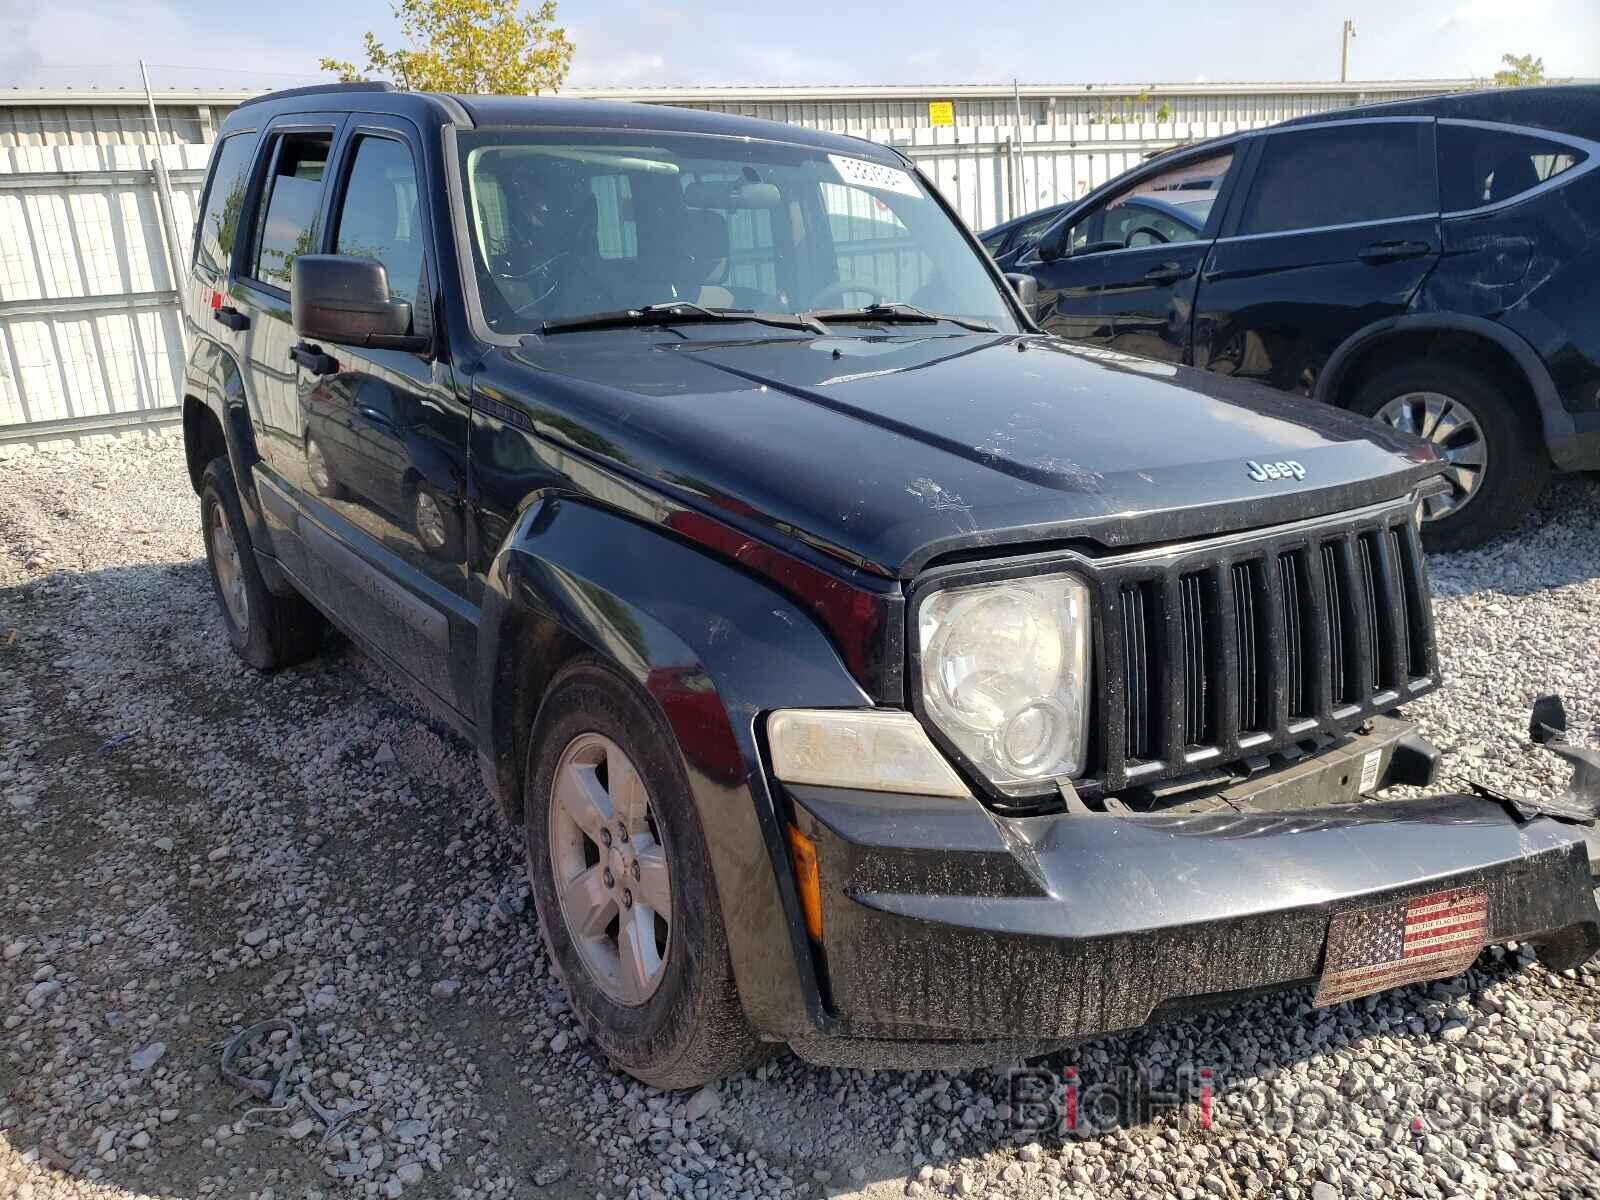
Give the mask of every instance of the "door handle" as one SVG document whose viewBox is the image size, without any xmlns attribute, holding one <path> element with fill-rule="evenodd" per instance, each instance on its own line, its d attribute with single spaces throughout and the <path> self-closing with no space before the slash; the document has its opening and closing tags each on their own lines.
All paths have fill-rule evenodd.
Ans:
<svg viewBox="0 0 1600 1200">
<path fill-rule="evenodd" d="M 1193 274 L 1193 268 L 1187 268 L 1177 262 L 1173 261 L 1160 264 L 1146 272 L 1142 278 L 1146 282 L 1161 285 L 1175 283 Z"/>
<path fill-rule="evenodd" d="M 229 304 L 212 309 L 212 316 L 214 320 L 235 332 L 244 331 L 250 327 L 250 319 Z"/>
<path fill-rule="evenodd" d="M 329 375 L 339 371 L 339 365 L 333 357 L 325 353 L 317 346 L 302 343 L 293 347 L 289 352 L 290 359 L 317 375 Z"/>
<path fill-rule="evenodd" d="M 1432 248 L 1429 243 L 1422 241 L 1391 240 L 1375 242 L 1359 250 L 1356 256 L 1363 262 L 1376 264 L 1419 257 L 1430 253 Z"/>
<path fill-rule="evenodd" d="M 370 405 L 358 405 L 358 411 L 362 417 L 373 423 L 392 428 L 392 422 L 388 416 Z"/>
</svg>

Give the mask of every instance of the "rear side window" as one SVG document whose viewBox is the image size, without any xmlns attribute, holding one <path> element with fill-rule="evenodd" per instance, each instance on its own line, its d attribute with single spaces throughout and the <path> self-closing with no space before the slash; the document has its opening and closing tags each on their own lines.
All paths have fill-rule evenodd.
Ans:
<svg viewBox="0 0 1600 1200">
<path fill-rule="evenodd" d="M 1586 154 L 1573 147 L 1514 131 L 1440 123 L 1437 131 L 1441 202 L 1444 212 L 1468 210 L 1515 197 L 1583 162 Z"/>
<path fill-rule="evenodd" d="M 417 178 L 409 147 L 394 139 L 362 136 L 356 147 L 336 227 L 335 253 L 375 259 L 385 267 L 391 297 L 411 303 L 415 301 L 424 261 L 423 229 L 418 204 Z"/>
<path fill-rule="evenodd" d="M 287 290 L 290 285 L 292 261 L 298 255 L 315 251 L 317 232 L 315 226 L 321 203 L 324 176 L 330 145 L 330 134 L 283 134 L 278 140 L 272 171 L 267 181 L 256 232 L 250 274 L 260 281 Z"/>
<path fill-rule="evenodd" d="M 1267 139 L 1241 221 L 1240 234 L 1271 233 L 1386 219 L 1437 211 L 1427 123 L 1406 121 L 1381 121 L 1369 123 L 1304 129 L 1275 134 Z"/>
<path fill-rule="evenodd" d="M 249 181 L 249 170 L 258 138 L 255 132 L 227 136 L 217 147 L 195 242 L 195 266 L 212 274 L 218 274 L 227 270 Z"/>
</svg>

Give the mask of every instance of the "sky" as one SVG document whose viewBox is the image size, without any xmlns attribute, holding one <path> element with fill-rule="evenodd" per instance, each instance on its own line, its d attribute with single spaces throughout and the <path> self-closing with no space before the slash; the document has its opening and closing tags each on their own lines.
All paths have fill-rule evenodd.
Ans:
<svg viewBox="0 0 1600 1200">
<path fill-rule="evenodd" d="M 1351 80 L 1488 77 L 1506 52 L 1542 56 L 1550 77 L 1600 78 L 1600 0 L 1210 0 L 1149 0 L 1138 6 L 1018 0 L 991 9 L 969 0 L 927 0 L 873 5 L 812 0 L 676 0 L 666 3 L 559 0 L 558 17 L 577 47 L 570 86 L 996 83 L 1165 83 L 1336 80 L 1342 21 L 1354 19 L 1357 35 L 1350 45 Z M 149 61 L 154 87 L 288 87 L 317 81 L 320 55 L 361 62 L 362 34 L 369 29 L 390 46 L 403 44 L 386 0 L 0 0 L 0 85 L 19 87 L 138 87 L 137 59 Z"/>
</svg>

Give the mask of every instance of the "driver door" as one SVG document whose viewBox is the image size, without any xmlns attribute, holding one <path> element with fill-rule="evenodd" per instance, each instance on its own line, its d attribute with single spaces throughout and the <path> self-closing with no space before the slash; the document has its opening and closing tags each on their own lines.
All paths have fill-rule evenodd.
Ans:
<svg viewBox="0 0 1600 1200">
<path fill-rule="evenodd" d="M 1102 238 L 1123 243 L 1121 248 L 1103 253 L 1104 271 L 1099 308 L 1110 327 L 1109 345 L 1123 352 L 1171 362 L 1188 363 L 1200 272 L 1218 232 L 1234 155 L 1230 151 L 1140 181 L 1135 187 L 1107 201 Z"/>
</svg>

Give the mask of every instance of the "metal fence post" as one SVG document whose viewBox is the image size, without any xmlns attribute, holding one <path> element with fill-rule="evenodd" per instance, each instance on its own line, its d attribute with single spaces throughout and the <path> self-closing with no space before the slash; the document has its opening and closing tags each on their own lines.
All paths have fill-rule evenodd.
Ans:
<svg viewBox="0 0 1600 1200">
<path fill-rule="evenodd" d="M 163 156 L 161 129 L 145 63 L 141 58 L 139 64 L 152 125 L 152 140 L 150 144 L 150 161 L 158 210 L 161 220 L 164 255 L 173 289 L 180 300 L 177 327 L 184 360 L 188 361 L 188 344 L 182 309 L 182 304 L 187 281 L 182 262 L 182 244 L 178 236 L 171 182 Z"/>
</svg>

